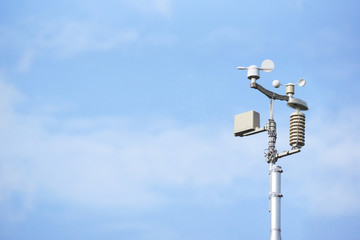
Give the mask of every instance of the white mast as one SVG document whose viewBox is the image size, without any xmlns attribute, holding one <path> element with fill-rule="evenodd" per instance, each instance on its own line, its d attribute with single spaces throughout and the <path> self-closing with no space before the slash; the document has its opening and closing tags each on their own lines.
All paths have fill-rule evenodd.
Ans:
<svg viewBox="0 0 360 240">
<path fill-rule="evenodd" d="M 269 194 L 270 228 L 270 240 L 281 240 L 281 199 L 283 196 L 281 193 L 281 173 L 283 172 L 281 167 L 276 165 L 277 159 L 300 152 L 301 147 L 305 145 L 305 115 L 299 111 L 302 110 L 308 110 L 307 103 L 300 99 L 293 97 L 295 85 L 304 86 L 305 84 L 305 80 L 301 79 L 295 84 L 290 83 L 286 84 L 286 95 L 280 95 L 268 90 L 255 82 L 260 78 L 259 71 L 271 72 L 274 68 L 274 63 L 270 60 L 264 60 L 260 69 L 254 65 L 247 67 L 238 67 L 239 70 L 249 70 L 247 75 L 250 82 L 250 87 L 258 90 L 267 96 L 270 100 L 270 117 L 265 127 L 260 128 L 260 117 L 258 113 L 254 111 L 236 115 L 235 118 L 235 122 L 234 135 L 242 137 L 251 135 L 265 131 L 268 131 L 268 146 L 265 157 L 269 165 L 270 187 Z M 276 148 L 276 140 L 277 136 L 276 129 L 276 123 L 274 119 L 274 101 L 277 100 L 287 101 L 287 105 L 297 110 L 290 117 L 290 143 L 292 149 L 278 154 Z M 278 80 L 273 80 L 273 86 L 277 89 L 281 84 Z"/>
</svg>

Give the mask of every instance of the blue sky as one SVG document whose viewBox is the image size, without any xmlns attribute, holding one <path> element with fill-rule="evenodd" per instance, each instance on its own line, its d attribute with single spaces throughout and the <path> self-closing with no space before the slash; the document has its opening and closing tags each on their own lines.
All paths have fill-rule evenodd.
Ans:
<svg viewBox="0 0 360 240">
<path fill-rule="evenodd" d="M 187 1 L 167 0 L 71 1 L 1 1 L 0 14 L 0 227 L 0 239 L 13 240 L 77 239 L 181 240 L 194 239 L 260 239 L 269 237 L 268 188 L 268 167 L 262 154 L 268 142 L 265 133 L 245 138 L 233 138 L 233 118 L 235 114 L 255 110 L 261 113 L 261 124 L 265 125 L 269 110 L 269 101 L 259 93 L 250 88 L 245 71 L 237 71 L 236 66 L 260 65 L 265 58 L 275 61 L 275 71 L 261 74 L 260 84 L 283 95 L 285 88 L 273 89 L 271 83 L 275 78 L 286 84 L 304 77 L 307 81 L 305 88 L 297 88 L 295 96 L 307 101 L 311 111 L 306 112 L 307 123 L 306 144 L 301 153 L 278 161 L 284 171 L 282 175 L 282 238 L 295 240 L 312 239 L 360 239 L 360 207 L 360 163 L 357 151 L 360 146 L 359 135 L 360 108 L 357 98 L 360 85 L 357 80 L 360 58 L 359 2 L 355 1 L 317 1 L 295 0 L 269 1 Z M 275 119 L 278 125 L 278 151 L 289 149 L 288 142 L 289 115 L 293 110 L 278 101 L 275 105 Z"/>
</svg>

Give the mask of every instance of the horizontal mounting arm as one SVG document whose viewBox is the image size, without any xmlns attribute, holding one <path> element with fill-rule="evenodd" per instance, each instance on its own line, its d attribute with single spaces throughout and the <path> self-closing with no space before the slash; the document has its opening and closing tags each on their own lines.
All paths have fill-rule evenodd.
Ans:
<svg viewBox="0 0 360 240">
<path fill-rule="evenodd" d="M 294 149 L 287 151 L 285 151 L 279 154 L 277 154 L 277 158 L 281 158 L 287 156 L 297 153 L 301 151 L 300 148 L 294 148 Z"/>
<path fill-rule="evenodd" d="M 242 134 L 243 135 L 239 135 L 242 136 L 240 137 L 253 135 L 255 134 L 266 131 L 267 129 L 264 127 L 260 128 L 257 128 L 254 130 L 250 132 Z"/>
<path fill-rule="evenodd" d="M 288 99 L 290 98 L 286 95 L 280 95 L 271 91 L 266 89 L 259 84 L 255 83 L 250 84 L 251 88 L 257 89 L 269 98 L 272 99 L 286 101 L 290 100 Z"/>
</svg>

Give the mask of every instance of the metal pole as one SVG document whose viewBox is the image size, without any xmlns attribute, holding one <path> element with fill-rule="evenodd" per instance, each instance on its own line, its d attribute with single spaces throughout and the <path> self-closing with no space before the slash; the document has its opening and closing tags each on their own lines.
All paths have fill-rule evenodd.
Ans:
<svg viewBox="0 0 360 240">
<path fill-rule="evenodd" d="M 270 163 L 270 162 L 275 163 L 277 160 L 277 153 L 275 145 L 276 145 L 276 140 L 277 136 L 276 129 L 276 123 L 274 120 L 274 99 L 270 99 L 270 117 L 267 123 L 267 127 L 269 140 L 268 145 L 268 150 L 266 154 L 267 162 Z"/>
<path fill-rule="evenodd" d="M 281 240 L 281 196 L 282 198 L 281 189 L 281 176 L 282 170 L 280 166 L 276 166 L 275 164 L 277 160 L 276 141 L 277 136 L 276 131 L 276 124 L 274 120 L 274 99 L 270 99 L 270 118 L 268 122 L 269 148 L 266 157 L 269 164 L 270 186 L 269 196 L 270 226 L 270 240 Z"/>
<path fill-rule="evenodd" d="M 276 162 L 280 158 L 300 152 L 300 148 L 304 146 L 305 132 L 305 116 L 302 114 L 301 118 L 298 113 L 296 119 L 292 116 L 290 139 L 291 150 L 278 154 L 276 148 L 276 141 L 277 137 L 276 128 L 276 123 L 274 120 L 274 101 L 276 100 L 287 101 L 287 105 L 297 110 L 309 110 L 306 102 L 300 99 L 293 97 L 295 85 L 304 86 L 305 84 L 305 80 L 301 78 L 297 84 L 290 83 L 286 84 L 286 95 L 280 95 L 265 88 L 256 82 L 260 77 L 259 71 L 262 70 L 266 72 L 272 71 L 274 68 L 274 63 L 270 60 L 265 60 L 260 68 L 254 65 L 247 67 L 238 67 L 239 70 L 247 70 L 247 77 L 250 81 L 250 87 L 259 91 L 270 99 L 270 116 L 265 128 L 259 128 L 259 126 L 254 129 L 250 128 L 240 131 L 235 132 L 235 136 L 247 136 L 268 130 L 268 147 L 265 151 L 265 157 L 269 166 L 270 185 L 269 198 L 270 224 L 270 240 L 281 240 L 281 200 L 282 196 L 281 191 L 281 173 L 283 172 L 280 166 L 276 166 Z M 277 88 L 281 85 L 279 81 L 275 80 L 272 85 Z M 251 124 L 255 125 L 254 120 Z"/>
<path fill-rule="evenodd" d="M 270 163 L 270 173 L 269 171 L 270 179 L 270 191 L 269 195 L 270 205 L 270 240 L 281 240 L 281 196 L 282 198 L 281 189 L 281 173 L 283 172 L 280 166 L 277 166 L 272 163 Z"/>
<path fill-rule="evenodd" d="M 274 120 L 274 99 L 270 99 L 270 120 Z"/>
</svg>

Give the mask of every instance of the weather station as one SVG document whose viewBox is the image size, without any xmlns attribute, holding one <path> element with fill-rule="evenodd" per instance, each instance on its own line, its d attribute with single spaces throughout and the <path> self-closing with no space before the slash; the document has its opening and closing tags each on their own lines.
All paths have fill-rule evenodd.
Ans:
<svg viewBox="0 0 360 240">
<path fill-rule="evenodd" d="M 250 87 L 258 90 L 270 99 L 270 115 L 265 127 L 260 127 L 260 114 L 255 111 L 250 111 L 245 113 L 239 114 L 235 116 L 234 131 L 234 136 L 243 137 L 267 131 L 268 133 L 268 147 L 265 151 L 265 159 L 269 165 L 270 187 L 269 193 L 270 231 L 270 240 L 281 240 L 281 199 L 283 196 L 281 193 L 281 178 L 282 168 L 276 164 L 279 159 L 300 152 L 305 143 L 305 115 L 302 111 L 308 110 L 307 102 L 294 97 L 295 91 L 295 86 L 303 87 L 306 83 L 304 79 L 300 79 L 297 83 L 293 83 L 281 84 L 279 80 L 274 80 L 272 83 L 273 87 L 278 88 L 281 86 L 286 86 L 286 94 L 282 95 L 278 94 L 263 87 L 256 82 L 260 79 L 260 71 L 271 72 L 274 68 L 274 63 L 270 60 L 264 60 L 260 68 L 254 65 L 247 67 L 238 67 L 239 70 L 247 70 L 247 77 L 250 81 Z M 275 146 L 277 137 L 276 124 L 274 117 L 274 100 L 286 101 L 288 106 L 296 110 L 290 114 L 290 130 L 289 143 L 292 148 L 287 151 L 278 153 Z"/>
</svg>

